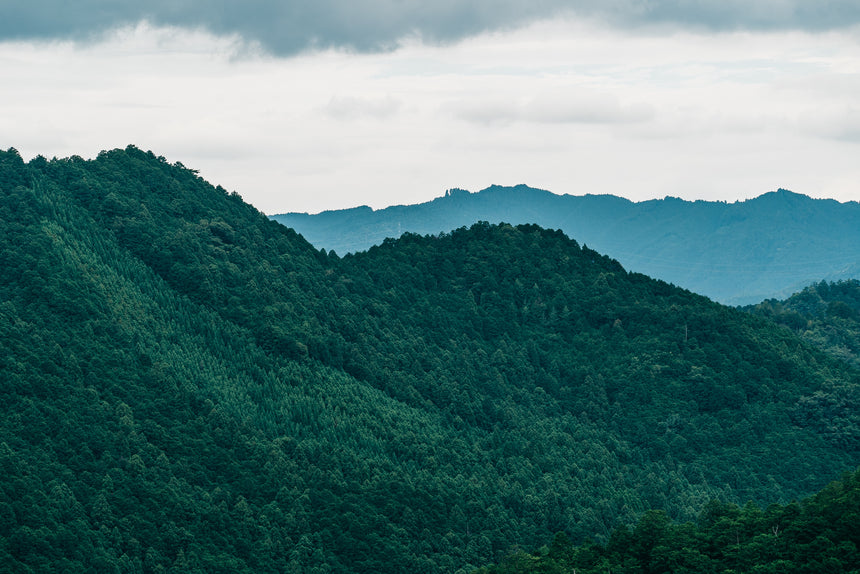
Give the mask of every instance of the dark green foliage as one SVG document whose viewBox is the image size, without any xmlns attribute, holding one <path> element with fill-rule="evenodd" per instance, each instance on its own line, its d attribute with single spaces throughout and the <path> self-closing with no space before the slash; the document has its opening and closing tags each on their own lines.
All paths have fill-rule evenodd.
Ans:
<svg viewBox="0 0 860 574">
<path fill-rule="evenodd" d="M 693 520 L 707 500 L 783 502 L 820 490 L 826 478 L 858 464 L 858 442 L 848 398 L 856 392 L 857 374 L 773 323 L 635 273 L 554 230 L 482 223 L 438 237 L 410 235 L 343 259 L 314 249 L 303 238 L 182 166 L 132 147 L 101 153 L 97 159 L 22 160 L 14 150 L 0 153 L 0 521 L 0 567 L 12 571 L 162 572 L 453 572 L 501 559 L 515 543 L 532 547 L 563 530 L 577 543 L 589 536 L 609 543 L 613 528 L 659 509 L 675 520 Z"/>
<path fill-rule="evenodd" d="M 670 197 L 636 203 L 618 197 L 605 195 L 561 196 L 522 185 L 511 187 L 493 186 L 477 193 L 450 189 L 445 196 L 423 204 L 391 207 L 376 211 L 367 207 L 323 212 L 319 214 L 289 213 L 271 217 L 297 230 L 315 245 L 342 254 L 364 250 L 381 243 L 385 237 L 398 237 L 403 233 L 436 234 L 484 220 L 489 222 L 530 223 L 563 230 L 571 237 L 619 260 L 626 268 L 676 284 L 724 303 L 749 304 L 771 297 L 786 296 L 821 278 L 835 279 L 860 278 L 860 204 L 814 199 L 781 189 L 747 201 L 731 203 L 698 201 L 692 202 Z"/>
<path fill-rule="evenodd" d="M 860 530 L 856 527 L 860 514 L 860 470 L 843 476 L 812 497 L 786 506 L 771 504 L 764 510 L 750 502 L 743 507 L 713 500 L 705 506 L 696 523 L 674 523 L 661 511 L 650 511 L 640 519 L 632 530 L 624 526 L 615 529 L 606 544 L 587 543 L 576 547 L 562 532 L 556 535 L 551 545 L 531 554 L 520 551 L 508 556 L 500 564 L 478 569 L 474 574 L 515 574 L 576 572 L 583 574 L 625 573 L 648 574 L 667 573 L 726 574 L 739 572 L 762 573 L 835 574 L 860 572 Z"/>
<path fill-rule="evenodd" d="M 744 309 L 752 313 L 766 317 L 788 328 L 807 341 L 831 355 L 847 362 L 855 367 L 860 367 L 860 281 L 853 280 L 834 282 L 823 281 L 809 286 L 785 300 L 781 301 L 771 299 Z"/>
</svg>

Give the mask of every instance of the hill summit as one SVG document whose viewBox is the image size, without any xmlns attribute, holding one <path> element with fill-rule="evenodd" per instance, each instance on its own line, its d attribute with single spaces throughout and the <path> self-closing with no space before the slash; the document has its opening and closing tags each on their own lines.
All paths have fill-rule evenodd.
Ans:
<svg viewBox="0 0 860 574">
<path fill-rule="evenodd" d="M 368 207 L 325 212 L 314 215 L 291 213 L 271 217 L 295 229 L 316 246 L 342 254 L 359 251 L 406 232 L 429 234 L 449 231 L 482 220 L 494 223 L 531 223 L 562 230 L 579 241 L 620 261 L 626 268 L 664 280 L 728 304 L 749 304 L 776 297 L 784 298 L 810 284 L 825 279 L 833 281 L 860 277 L 860 204 L 814 199 L 782 189 L 736 203 L 691 201 L 670 197 L 636 203 L 618 197 L 605 195 L 563 196 L 521 185 L 513 187 L 492 186 L 476 193 L 455 189 L 428 203 L 374 210 Z"/>
</svg>

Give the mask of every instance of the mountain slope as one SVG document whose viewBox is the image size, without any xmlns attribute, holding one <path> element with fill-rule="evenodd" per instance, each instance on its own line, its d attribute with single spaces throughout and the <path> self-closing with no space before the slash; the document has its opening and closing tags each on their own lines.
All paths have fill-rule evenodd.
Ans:
<svg viewBox="0 0 860 574">
<path fill-rule="evenodd" d="M 342 253 L 360 251 L 407 231 L 426 235 L 444 232 L 482 220 L 492 222 L 535 223 L 544 227 L 561 229 L 578 240 L 619 260 L 626 268 L 671 282 L 725 303 L 749 304 L 773 297 L 784 297 L 820 279 L 836 280 L 860 277 L 860 204 L 817 200 L 781 189 L 744 202 L 690 202 L 672 198 L 635 203 L 614 196 L 561 196 L 524 186 L 508 187 L 493 186 L 477 193 L 450 189 L 443 198 L 419 205 L 397 206 L 375 211 L 365 207 L 310 215 L 291 213 L 271 217 L 297 230 L 316 246 Z"/>
<path fill-rule="evenodd" d="M 846 405 L 856 402 L 858 375 L 774 324 L 623 269 L 618 263 L 558 233 L 537 227 L 481 224 L 438 237 L 408 236 L 342 259 L 317 251 L 299 236 L 183 167 L 129 146 L 86 161 L 76 158 L 24 163 L 14 150 L 0 153 L 0 398 L 6 415 L 0 423 L 0 563 L 10 571 L 222 571 L 449 572 L 498 560 L 515 544 L 535 545 L 561 529 L 574 538 L 606 537 L 618 523 L 630 523 L 651 508 L 681 519 L 694 517 L 708 500 L 781 502 L 816 491 L 830 477 L 858 463 L 858 427 L 850 417 L 832 425 L 825 396 Z"/>
<path fill-rule="evenodd" d="M 381 537 L 393 548 L 403 536 L 368 497 L 409 472 L 386 455 L 385 433 L 406 436 L 417 428 L 427 428 L 426 445 L 455 438 L 436 417 L 412 410 L 347 376 L 315 364 L 302 364 L 265 353 L 247 330 L 232 325 L 175 290 L 117 243 L 113 230 L 101 228 L 64 189 L 37 175 L 32 188 L 3 189 L 2 307 L 0 316 L 4 419 L 0 439 L 3 465 L 1 562 L 10 571 L 79 569 L 156 571 L 171 567 L 179 571 L 280 572 L 315 567 L 362 572 L 360 553 L 370 554 L 366 543 L 342 535 L 340 511 L 352 509 L 365 522 L 360 537 Z M 169 168 L 173 176 L 191 176 L 181 169 Z M 156 162 L 143 162 L 147 168 L 165 169 Z M 104 187 L 88 187 L 104 199 Z M 337 509 L 320 502 L 337 499 Z M 158 182 L 150 171 L 143 180 Z M 134 150 L 125 159 L 141 159 Z M 61 162 L 45 169 L 63 169 Z"/>
<path fill-rule="evenodd" d="M 860 281 L 850 280 L 832 283 L 824 281 L 812 285 L 782 301 L 772 299 L 744 309 L 755 314 L 766 317 L 790 329 L 807 341 L 831 355 L 847 362 L 856 368 L 860 367 Z"/>
<path fill-rule="evenodd" d="M 832 574 L 856 572 L 860 561 L 857 546 L 860 542 L 855 520 L 860 509 L 860 472 L 847 473 L 810 498 L 784 506 L 773 504 L 763 510 L 750 502 L 743 507 L 712 501 L 704 509 L 697 523 L 676 524 L 659 512 L 649 512 L 632 528 L 623 526 L 616 529 L 605 546 L 591 542 L 575 547 L 564 534 L 557 534 L 551 544 L 531 554 L 520 551 L 508 557 L 501 565 L 478 569 L 474 574 L 522 574 L 542 572 L 579 572 L 583 574 L 596 574 L 608 572 L 685 572 L 708 573 L 759 572 L 825 572 Z"/>
</svg>

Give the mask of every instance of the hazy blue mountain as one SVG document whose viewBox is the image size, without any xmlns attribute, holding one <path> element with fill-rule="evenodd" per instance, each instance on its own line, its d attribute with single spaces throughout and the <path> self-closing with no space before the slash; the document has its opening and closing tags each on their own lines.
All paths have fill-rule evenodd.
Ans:
<svg viewBox="0 0 860 574">
<path fill-rule="evenodd" d="M 404 232 L 436 234 L 480 221 L 536 224 L 561 230 L 585 244 L 618 260 L 628 269 L 655 277 L 729 304 L 748 304 L 774 297 L 785 297 L 820 279 L 835 281 L 860 277 L 860 203 L 814 199 L 782 189 L 745 201 L 732 203 L 682 200 L 670 197 L 636 203 L 623 198 L 607 195 L 563 196 L 521 185 L 513 187 L 493 186 L 476 193 L 458 189 L 449 190 L 444 196 L 427 203 L 374 210 L 366 206 L 317 214 L 293 213 L 274 215 L 274 219 L 298 231 L 315 246 L 342 254 L 364 250 L 388 237 L 397 237 Z"/>
</svg>

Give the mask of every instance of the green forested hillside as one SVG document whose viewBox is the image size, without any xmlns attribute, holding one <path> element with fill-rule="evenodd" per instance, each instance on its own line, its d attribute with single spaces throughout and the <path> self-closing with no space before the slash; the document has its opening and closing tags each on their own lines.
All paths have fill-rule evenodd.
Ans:
<svg viewBox="0 0 860 574">
<path fill-rule="evenodd" d="M 632 529 L 624 525 L 616 529 L 605 544 L 586 543 L 575 547 L 564 533 L 557 534 L 549 546 L 544 546 L 532 554 L 521 551 L 511 554 L 499 565 L 479 569 L 474 574 L 515 574 L 577 572 L 583 574 L 664 572 L 705 574 L 754 573 L 844 574 L 860 572 L 860 530 L 856 527 L 860 508 L 860 472 L 847 473 L 810 498 L 787 505 L 770 504 L 764 510 L 752 503 L 740 506 L 712 501 L 705 507 L 696 522 L 674 523 L 661 511 L 648 511 Z"/>
<path fill-rule="evenodd" d="M 456 572 L 502 559 L 516 543 L 533 548 L 561 530 L 577 542 L 590 536 L 605 541 L 615 527 L 657 509 L 678 520 L 694 519 L 711 499 L 767 505 L 809 495 L 860 460 L 858 420 L 849 413 L 833 419 L 832 401 L 856 402 L 858 374 L 774 323 L 637 274 L 560 233 L 536 227 L 480 224 L 437 237 L 410 235 L 343 259 L 314 249 L 303 238 L 182 166 L 131 147 L 103 153 L 95 160 L 37 158 L 25 164 L 14 150 L 0 153 L 0 459 L 0 567 L 8 571 L 179 572 Z"/>
<path fill-rule="evenodd" d="M 812 285 L 782 301 L 771 299 L 744 309 L 755 314 L 766 317 L 790 329 L 809 342 L 833 356 L 843 360 L 860 369 L 860 280 L 832 282 L 823 281 Z"/>
</svg>

